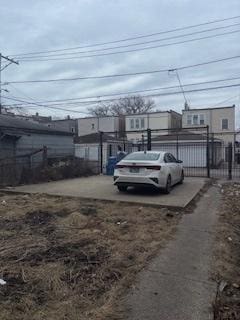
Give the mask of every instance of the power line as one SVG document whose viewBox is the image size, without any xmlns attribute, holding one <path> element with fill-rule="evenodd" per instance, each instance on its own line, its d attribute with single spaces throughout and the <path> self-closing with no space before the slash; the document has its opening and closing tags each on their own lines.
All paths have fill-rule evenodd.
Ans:
<svg viewBox="0 0 240 320">
<path fill-rule="evenodd" d="M 65 108 L 54 107 L 33 102 L 29 102 L 18 98 L 12 97 L 14 96 L 10 97 L 3 96 L 3 98 L 7 99 L 8 100 L 17 101 L 22 102 L 26 104 L 33 105 L 40 107 L 48 108 L 51 109 L 63 111 L 72 112 L 83 114 L 88 114 L 90 113 L 81 112 L 81 111 L 65 109 Z M 9 107 L 7 104 L 5 107 Z"/>
<path fill-rule="evenodd" d="M 176 70 L 182 70 L 190 68 L 193 68 L 214 63 L 216 63 L 226 61 L 240 58 L 240 55 L 236 55 L 238 56 L 235 56 L 224 58 L 209 61 L 190 65 L 183 66 L 172 68 L 168 68 L 156 70 L 128 73 L 116 74 L 106 75 L 94 76 L 80 77 L 70 78 L 66 78 L 39 80 L 35 80 L 13 81 L 8 81 L 4 82 L 5 85 L 10 84 L 14 84 L 35 83 L 43 83 L 56 82 L 71 81 L 82 80 L 101 79 L 118 77 L 133 76 L 144 75 L 158 73 L 162 73 L 171 71 Z"/>
<path fill-rule="evenodd" d="M 95 52 L 107 51 L 112 50 L 137 46 L 142 45 L 170 40 L 184 37 L 191 36 L 198 34 L 215 31 L 217 30 L 230 28 L 232 27 L 239 26 L 240 24 L 240 23 L 235 23 L 237 24 L 226 25 L 228 26 L 222 26 L 204 30 L 196 31 L 191 33 L 183 34 L 165 38 L 159 39 L 155 39 L 153 40 L 130 44 L 118 46 L 103 48 L 91 50 L 84 51 L 80 51 L 64 53 L 60 53 L 56 54 L 48 55 L 25 56 L 24 58 L 31 59 L 35 59 L 53 57 L 83 54 Z M 16 58 L 21 59 L 21 55 Z"/>
<path fill-rule="evenodd" d="M 108 94 L 101 94 L 97 96 L 88 96 L 75 98 L 63 99 L 51 100 L 47 100 L 39 102 L 37 103 L 50 103 L 59 102 L 57 103 L 51 105 L 71 104 L 81 104 L 92 103 L 92 101 L 85 101 L 69 102 L 72 101 L 78 100 L 95 99 L 99 99 L 102 97 L 106 97 L 119 96 L 123 95 L 124 96 L 132 94 L 136 94 L 153 91 L 162 90 L 175 89 L 180 87 L 178 86 L 168 86 L 166 87 L 160 87 L 148 89 L 138 90 L 125 92 Z M 193 83 L 184 84 L 183 87 L 196 86 L 206 84 L 216 83 L 230 81 L 236 80 L 240 79 L 240 77 L 232 77 L 230 78 L 218 79 L 216 80 Z M 21 91 L 11 84 L 12 87 L 18 91 L 21 92 Z M 24 93 L 23 95 L 27 97 Z M 34 99 L 35 101 L 36 103 L 36 99 Z M 94 103 L 98 103 L 97 101 Z M 58 103 L 60 102 L 64 102 L 62 103 Z M 121 98 L 120 96 L 118 99 Z"/>
<path fill-rule="evenodd" d="M 84 114 L 84 112 L 76 111 L 76 110 L 60 108 L 47 105 L 42 105 L 42 104 L 25 101 L 21 99 L 11 98 L 4 96 L 3 96 L 5 99 L 22 102 L 27 104 L 34 105 L 42 107 L 53 108 L 51 109 L 61 110 L 69 112 L 73 112 L 82 113 Z M 186 90 L 185 93 L 203 92 L 207 91 L 223 89 L 229 88 L 240 87 L 240 83 L 236 84 L 228 85 L 221 86 L 196 89 Z M 154 94 L 145 95 L 141 96 L 144 98 L 149 97 L 153 97 L 168 96 L 182 94 L 182 91 L 176 91 L 174 92 L 170 92 Z M 103 99 L 96 102 L 108 102 L 118 100 L 120 99 L 107 99 L 103 100 Z"/>
<path fill-rule="evenodd" d="M 140 35 L 132 37 L 125 38 L 123 39 L 97 43 L 88 45 L 80 46 L 65 48 L 61 49 L 49 50 L 34 52 L 22 53 L 11 55 L 12 56 L 24 56 L 34 54 L 40 54 L 56 52 L 57 52 L 80 49 L 92 47 L 100 46 L 117 43 L 135 40 L 154 36 L 164 34 L 185 30 L 198 27 L 212 24 L 236 19 L 240 18 L 240 15 L 237 16 L 229 17 L 228 18 L 220 19 L 209 21 L 203 23 L 181 27 L 163 31 L 153 33 L 144 35 Z"/>
<path fill-rule="evenodd" d="M 141 51 L 158 48 L 162 47 L 166 47 L 174 45 L 192 42 L 200 40 L 208 39 L 218 37 L 220 36 L 234 34 L 240 32 L 240 29 L 237 30 L 208 36 L 191 39 L 182 41 L 174 42 L 166 44 L 159 45 L 146 47 L 144 48 L 130 49 L 132 50 L 117 51 L 106 53 L 101 53 L 97 54 L 80 56 L 68 57 L 55 58 L 39 59 L 29 59 L 25 58 L 23 59 L 19 59 L 19 61 L 24 62 L 41 62 L 50 61 L 69 60 L 87 58 L 106 56 L 118 54 L 134 52 Z"/>
<path fill-rule="evenodd" d="M 0 115 L 2 112 L 2 103 L 1 99 L 2 95 L 2 71 L 6 68 L 11 64 L 13 63 L 18 65 L 19 63 L 13 59 L 10 58 L 6 56 L 3 56 L 0 52 Z M 4 58 L 4 61 L 6 61 L 6 63 L 3 67 L 2 62 Z"/>
</svg>

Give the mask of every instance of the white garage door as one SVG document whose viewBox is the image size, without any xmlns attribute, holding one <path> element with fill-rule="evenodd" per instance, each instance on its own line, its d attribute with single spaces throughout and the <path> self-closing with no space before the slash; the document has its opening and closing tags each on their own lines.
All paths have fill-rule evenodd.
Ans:
<svg viewBox="0 0 240 320">
<path fill-rule="evenodd" d="M 186 144 L 179 144 L 178 149 L 178 159 L 183 161 L 183 165 L 186 167 L 206 167 L 206 146 L 203 144 L 188 145 Z M 177 158 L 177 149 L 175 143 L 174 145 L 166 144 L 156 145 L 152 144 L 152 150 L 156 150 L 163 151 L 171 153 Z"/>
</svg>

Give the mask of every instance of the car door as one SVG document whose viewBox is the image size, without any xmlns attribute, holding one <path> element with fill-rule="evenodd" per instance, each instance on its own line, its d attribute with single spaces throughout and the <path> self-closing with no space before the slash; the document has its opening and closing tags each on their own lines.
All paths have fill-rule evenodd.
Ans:
<svg viewBox="0 0 240 320">
<path fill-rule="evenodd" d="M 172 183 L 175 183 L 177 177 L 176 176 L 177 173 L 176 172 L 175 163 L 173 162 L 173 158 L 172 158 L 170 153 L 166 153 L 164 156 L 164 160 L 165 164 L 166 165 L 168 169 L 172 179 Z"/>
<path fill-rule="evenodd" d="M 174 163 L 174 167 L 173 169 L 175 173 L 175 180 L 176 178 L 175 182 L 178 182 L 181 178 L 182 170 L 180 162 L 179 164 L 176 158 L 171 154 L 169 154 L 170 157 L 172 162 Z"/>
</svg>

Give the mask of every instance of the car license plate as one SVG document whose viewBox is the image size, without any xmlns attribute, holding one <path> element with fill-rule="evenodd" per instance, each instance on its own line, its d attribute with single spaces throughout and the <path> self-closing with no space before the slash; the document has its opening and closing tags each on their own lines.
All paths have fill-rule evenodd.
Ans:
<svg viewBox="0 0 240 320">
<path fill-rule="evenodd" d="M 133 168 L 129 168 L 129 171 L 132 173 L 139 173 L 139 168 L 131 167 Z"/>
</svg>

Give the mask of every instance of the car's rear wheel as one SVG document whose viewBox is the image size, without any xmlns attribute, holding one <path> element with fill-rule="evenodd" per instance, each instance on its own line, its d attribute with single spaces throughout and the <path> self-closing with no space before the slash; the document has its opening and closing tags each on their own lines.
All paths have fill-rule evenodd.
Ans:
<svg viewBox="0 0 240 320">
<path fill-rule="evenodd" d="M 180 178 L 179 184 L 182 184 L 184 180 L 184 171 L 182 171 L 181 176 L 181 180 Z"/>
<path fill-rule="evenodd" d="M 171 190 L 171 177 L 169 174 L 166 182 L 166 185 L 164 189 L 164 193 L 167 194 L 169 194 Z"/>
<path fill-rule="evenodd" d="M 120 192 L 124 192 L 127 191 L 127 186 L 117 186 L 117 187 Z"/>
</svg>

